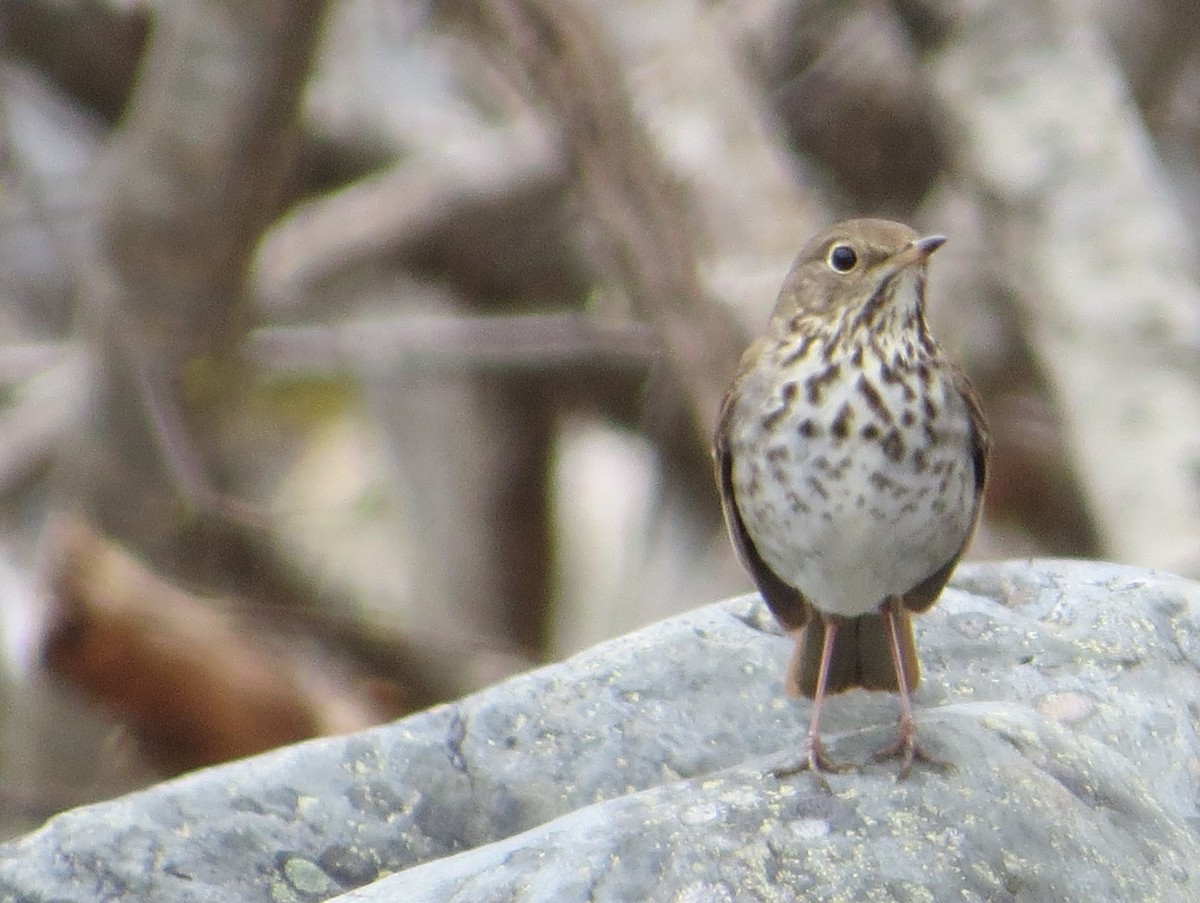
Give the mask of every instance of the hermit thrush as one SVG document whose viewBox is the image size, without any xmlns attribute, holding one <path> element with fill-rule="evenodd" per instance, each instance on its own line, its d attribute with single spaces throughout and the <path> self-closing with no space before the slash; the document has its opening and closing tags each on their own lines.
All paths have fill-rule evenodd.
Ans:
<svg viewBox="0 0 1200 903">
<path fill-rule="evenodd" d="M 879 220 L 843 221 L 803 247 L 785 281 L 766 333 L 747 350 L 724 402 L 715 439 L 715 457 L 725 517 L 735 548 L 775 616 L 797 641 L 785 683 L 790 693 L 814 699 L 802 768 L 838 770 L 826 757 L 818 733 L 824 695 L 856 687 L 898 691 L 901 707 L 898 741 L 877 755 L 901 757 L 901 777 L 907 775 L 915 758 L 927 758 L 917 744 L 909 697 L 920 677 L 910 615 L 934 604 L 973 533 L 980 509 L 989 444 L 984 416 L 974 389 L 929 334 L 924 315 L 927 258 L 946 241 L 942 236 L 921 237 L 905 225 Z"/>
</svg>

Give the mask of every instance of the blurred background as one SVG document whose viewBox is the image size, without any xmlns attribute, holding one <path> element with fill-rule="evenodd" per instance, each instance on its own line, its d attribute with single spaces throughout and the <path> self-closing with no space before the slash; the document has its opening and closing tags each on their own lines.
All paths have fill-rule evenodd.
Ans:
<svg viewBox="0 0 1200 903">
<path fill-rule="evenodd" d="M 722 528 L 707 443 L 741 348 L 763 327 L 793 254 L 814 232 L 847 215 L 888 216 L 951 237 L 930 268 L 933 329 L 981 389 L 995 436 L 991 486 L 972 557 L 1095 556 L 1194 575 L 1200 572 L 1200 301 L 1194 233 L 1200 207 L 1200 22 L 1186 0 L 400 0 L 2 0 L 0 21 L 0 834 L 24 832 L 57 810 L 276 745 L 389 720 L 673 613 L 751 589 Z"/>
</svg>

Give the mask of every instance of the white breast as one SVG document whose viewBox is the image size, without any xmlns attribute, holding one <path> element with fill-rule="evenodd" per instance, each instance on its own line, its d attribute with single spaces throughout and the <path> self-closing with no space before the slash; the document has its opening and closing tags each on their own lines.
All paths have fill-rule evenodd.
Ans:
<svg viewBox="0 0 1200 903">
<path fill-rule="evenodd" d="M 745 526 L 762 559 L 781 579 L 800 590 L 819 610 L 849 616 L 875 611 L 885 597 L 906 592 L 948 562 L 958 552 L 974 525 L 975 483 L 966 404 L 953 390 L 932 393 L 933 414 L 902 385 L 884 380 L 880 366 L 864 370 L 869 390 L 859 385 L 857 375 L 824 384 L 817 404 L 811 404 L 801 375 L 797 391 L 775 393 L 767 405 L 752 386 L 734 409 L 730 423 L 733 492 Z M 765 375 L 759 387 L 781 382 Z"/>
</svg>

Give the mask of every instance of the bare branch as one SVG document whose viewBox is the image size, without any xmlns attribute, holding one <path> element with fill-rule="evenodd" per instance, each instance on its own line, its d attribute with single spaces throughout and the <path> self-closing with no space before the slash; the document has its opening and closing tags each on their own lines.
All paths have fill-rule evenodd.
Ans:
<svg viewBox="0 0 1200 903">
<path fill-rule="evenodd" d="M 534 184 L 566 184 L 556 152 L 529 124 L 512 128 L 455 153 L 406 160 L 387 171 L 364 178 L 347 187 L 297 206 L 264 235 L 251 281 L 261 303 L 271 308 L 298 293 L 304 286 L 349 265 L 428 238 L 454 217 L 456 212 L 479 201 L 507 197 L 517 189 Z"/>
<path fill-rule="evenodd" d="M 264 327 L 252 334 L 246 351 L 255 364 L 273 373 L 314 373 L 388 371 L 410 369 L 464 371 L 485 369 L 524 370 L 600 365 L 612 368 L 645 368 L 660 348 L 652 329 L 639 323 L 605 324 L 583 314 L 464 317 L 408 314 L 368 321 L 352 321 L 320 326 Z"/>
<path fill-rule="evenodd" d="M 447 3 L 451 15 L 459 16 L 512 60 L 519 61 L 533 92 L 558 117 L 565 154 L 590 211 L 600 225 L 603 263 L 610 283 L 624 291 L 638 312 L 653 324 L 662 339 L 679 386 L 688 400 L 696 427 L 706 445 L 728 380 L 740 354 L 742 339 L 728 312 L 710 297 L 699 280 L 696 245 L 704 231 L 686 207 L 634 113 L 622 70 L 608 54 L 606 41 L 579 4 L 565 0 L 487 0 L 471 9 Z"/>
</svg>

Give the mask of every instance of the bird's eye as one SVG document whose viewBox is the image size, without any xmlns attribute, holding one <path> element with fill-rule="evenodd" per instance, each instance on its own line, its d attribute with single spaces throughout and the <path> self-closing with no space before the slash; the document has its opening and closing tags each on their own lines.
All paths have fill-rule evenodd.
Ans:
<svg viewBox="0 0 1200 903">
<path fill-rule="evenodd" d="M 828 257 L 828 265 L 838 273 L 846 273 L 850 271 L 856 266 L 858 259 L 856 252 L 849 244 L 838 244 L 831 248 Z"/>
</svg>

